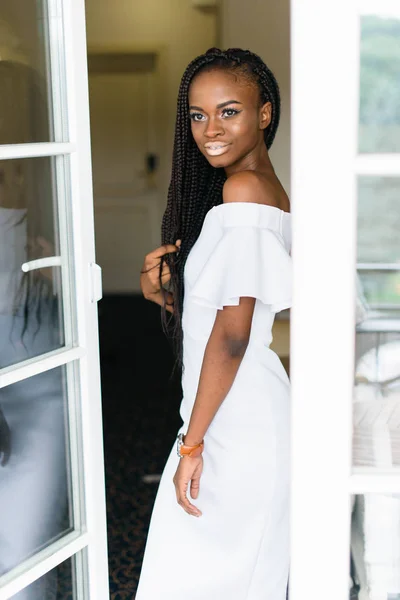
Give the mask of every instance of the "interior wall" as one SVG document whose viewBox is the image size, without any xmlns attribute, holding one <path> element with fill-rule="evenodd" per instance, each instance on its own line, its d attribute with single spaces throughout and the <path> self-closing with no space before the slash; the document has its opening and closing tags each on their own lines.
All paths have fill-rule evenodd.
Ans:
<svg viewBox="0 0 400 600">
<path fill-rule="evenodd" d="M 291 96 L 290 85 L 290 0 L 246 0 L 245 4 L 240 0 L 221 0 L 221 20 L 220 27 L 222 47 L 242 47 L 250 50 L 260 55 L 277 79 L 281 95 L 281 115 L 280 122 L 276 136 L 270 151 L 270 156 L 277 175 L 290 198 L 290 148 L 291 144 L 290 131 Z M 273 329 L 273 341 L 270 347 L 282 357 L 290 357 L 290 324 L 286 318 L 287 310 L 275 321 Z"/>
<path fill-rule="evenodd" d="M 221 40 L 223 48 L 234 47 L 242 47 L 258 53 L 274 74 L 278 82 L 281 95 L 281 115 L 279 127 L 274 141 L 270 151 L 270 156 L 276 172 L 283 186 L 290 198 L 290 100 L 291 96 L 290 87 L 290 0 L 245 0 L 222 0 L 221 15 Z"/>
<path fill-rule="evenodd" d="M 86 0 L 87 39 L 89 48 L 125 49 L 141 47 L 146 48 L 162 48 L 163 74 L 163 96 L 157 99 L 157 105 L 160 112 L 163 129 L 163 141 L 160 150 L 160 201 L 164 209 L 169 179 L 176 110 L 177 94 L 180 80 L 185 68 L 192 58 L 203 52 L 209 47 L 215 45 L 216 35 L 216 16 L 214 12 L 194 8 L 189 0 L 120 0 L 116 3 L 109 0 Z"/>
</svg>

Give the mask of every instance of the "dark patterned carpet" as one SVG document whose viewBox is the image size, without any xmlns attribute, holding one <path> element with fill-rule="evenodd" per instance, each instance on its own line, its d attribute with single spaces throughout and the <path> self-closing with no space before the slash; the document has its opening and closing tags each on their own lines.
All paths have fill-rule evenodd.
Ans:
<svg viewBox="0 0 400 600">
<path fill-rule="evenodd" d="M 147 531 L 158 483 L 143 483 L 143 475 L 161 473 L 180 425 L 179 408 L 181 393 L 179 373 L 170 381 L 173 364 L 172 352 L 161 328 L 159 307 L 139 297 L 129 296 L 104 297 L 99 306 L 99 321 L 101 360 L 106 481 L 110 580 L 110 599 L 115 600 L 132 600 L 135 596 Z"/>
</svg>

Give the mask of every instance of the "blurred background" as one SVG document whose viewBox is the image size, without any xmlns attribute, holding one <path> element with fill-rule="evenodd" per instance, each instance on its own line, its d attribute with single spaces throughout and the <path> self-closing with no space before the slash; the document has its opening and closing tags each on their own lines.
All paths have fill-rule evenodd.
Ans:
<svg viewBox="0 0 400 600">
<path fill-rule="evenodd" d="M 159 478 L 180 422 L 178 412 L 181 396 L 179 377 L 170 378 L 173 362 L 171 349 L 161 330 L 160 307 L 141 298 L 139 274 L 146 253 L 160 245 L 160 226 L 169 182 L 178 84 L 188 62 L 211 46 L 248 48 L 260 55 L 275 74 L 281 90 L 282 108 L 280 125 L 270 155 L 277 174 L 290 198 L 291 99 L 290 82 L 290 0 L 222 0 L 86 0 L 87 45 L 97 263 L 103 270 L 103 298 L 99 304 L 99 321 L 106 472 L 111 598 L 134 598 L 149 520 Z M 400 177 L 368 175 L 358 179 L 357 290 L 355 349 L 353 468 L 388 469 L 399 467 L 400 378 Z M 51 141 L 58 138 L 48 127 L 49 95 L 46 81 L 43 2 L 26 0 L 0 0 L 0 144 Z M 360 39 L 359 154 L 386 154 L 400 153 L 400 20 L 383 14 L 361 17 Z M 400 599 L 400 499 L 393 495 L 366 494 L 353 497 L 352 545 L 350 555 L 349 597 L 361 600 Z M 55 210 L 52 203 L 51 168 L 47 158 L 0 162 L 0 209 L 16 211 L 13 226 L 16 232 L 27 209 L 27 225 L 36 243 L 30 257 L 48 256 L 59 243 L 54 233 Z M 274 325 L 272 349 L 277 352 L 290 376 L 290 310 L 278 314 Z M 6 301 L 14 284 L 6 273 L 9 259 L 4 246 L 0 256 L 0 313 L 10 309 Z M 70 598 L 70 567 L 60 565 L 56 598 Z M 62 346 L 63 340 L 53 338 L 31 351 L 32 356 Z M 321 189 L 321 206 L 315 222 L 330 217 Z M 332 92 L 338 96 L 338 110 L 347 110 L 341 104 L 340 81 L 332 81 Z M 22 359 L 9 355 L 6 342 L 1 367 Z M 12 257 L 20 264 L 23 260 L 15 251 Z M 15 236 L 6 245 L 15 248 Z M 60 315 L 57 305 L 48 309 Z M 59 332 L 61 322 L 50 327 Z M 325 128 L 329 137 L 329 114 Z M 46 326 L 43 317 L 38 329 Z"/>
</svg>

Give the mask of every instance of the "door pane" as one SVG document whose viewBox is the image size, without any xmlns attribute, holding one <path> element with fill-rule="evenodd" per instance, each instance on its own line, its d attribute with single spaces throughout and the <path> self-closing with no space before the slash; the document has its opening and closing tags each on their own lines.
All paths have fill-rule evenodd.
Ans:
<svg viewBox="0 0 400 600">
<path fill-rule="evenodd" d="M 44 576 L 34 582 L 26 588 L 12 597 L 12 600 L 75 600 L 77 597 L 75 582 L 74 571 L 75 558 L 72 557 L 59 565 Z"/>
<path fill-rule="evenodd" d="M 54 104 L 53 99 L 59 96 L 55 91 L 61 92 L 59 67 L 62 57 L 57 56 L 62 43 L 50 45 L 50 27 L 59 29 L 60 20 L 53 5 L 58 4 L 52 0 L 0 0 L 0 28 L 1 50 L 0 73 L 0 144 L 55 141 L 66 141 L 61 124 L 62 117 L 60 107 Z M 50 87 L 50 74 L 53 81 L 53 88 Z M 56 122 L 53 116 L 53 112 L 57 117 Z M 53 16 L 49 19 L 49 10 Z"/>
<path fill-rule="evenodd" d="M 400 31 L 400 20 L 395 18 L 382 15 L 370 15 L 361 17 L 360 94 L 359 145 L 359 152 L 365 153 L 400 152 L 400 47 L 399 43 Z"/>
<path fill-rule="evenodd" d="M 352 573 L 354 584 L 353 588 L 354 598 L 361 600 L 400 600 L 400 496 L 395 494 L 366 494 L 364 495 L 356 495 L 352 500 L 353 507 L 351 531 Z"/>
<path fill-rule="evenodd" d="M 357 210 L 358 214 L 357 251 L 358 262 L 397 262 L 400 270 L 400 243 L 398 235 L 400 228 L 400 177 L 359 176 L 358 181 L 358 193 Z"/>
<path fill-rule="evenodd" d="M 0 389 L 0 541 L 0 576 L 4 574 L 30 556 L 73 529 L 73 522 L 70 475 L 70 460 L 68 428 L 67 371 L 73 369 L 71 365 L 56 368 Z"/>
<path fill-rule="evenodd" d="M 373 263 L 375 269 L 363 269 L 359 271 L 364 293 L 367 301 L 371 304 L 384 306 L 396 304 L 400 307 L 400 239 L 398 233 L 400 229 L 400 177 L 381 177 L 363 176 L 358 178 L 358 193 L 357 258 L 358 263 Z M 389 271 L 386 265 L 393 265 Z M 398 264 L 398 270 L 393 269 Z"/>
<path fill-rule="evenodd" d="M 400 465 L 400 298 L 400 240 L 398 234 L 400 226 L 400 178 L 363 176 L 358 179 L 358 206 L 357 255 L 358 261 L 356 330 L 355 343 L 355 378 L 353 400 L 353 466 L 386 468 Z"/>
<path fill-rule="evenodd" d="M 357 333 L 356 344 L 356 368 L 353 409 L 353 466 L 385 468 L 400 467 L 400 332 L 394 333 L 374 332 L 372 324 L 372 331 L 361 332 Z M 380 327 L 381 321 L 377 320 L 376 330 Z M 397 320 L 397 327 L 400 327 L 400 322 Z"/>
<path fill-rule="evenodd" d="M 65 193 L 64 157 L 0 160 L 0 369 L 61 347 L 71 336 L 71 323 L 64 329 L 63 309 L 64 299 L 61 272 L 61 255 L 65 264 L 68 251 L 66 244 L 61 248 L 58 224 L 57 197 Z M 37 259 L 47 259 L 59 264 L 52 267 L 38 267 L 30 262 Z M 21 266 L 28 262 L 29 271 L 24 272 Z"/>
</svg>

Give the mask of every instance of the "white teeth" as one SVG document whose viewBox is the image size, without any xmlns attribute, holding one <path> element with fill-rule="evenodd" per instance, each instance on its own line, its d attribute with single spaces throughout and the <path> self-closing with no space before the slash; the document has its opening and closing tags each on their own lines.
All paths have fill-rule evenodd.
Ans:
<svg viewBox="0 0 400 600">
<path fill-rule="evenodd" d="M 227 148 L 229 144 L 214 144 L 216 145 L 211 145 L 205 146 L 205 149 L 207 153 L 211 156 L 218 156 L 224 153 L 225 153 L 225 148 Z"/>
</svg>

